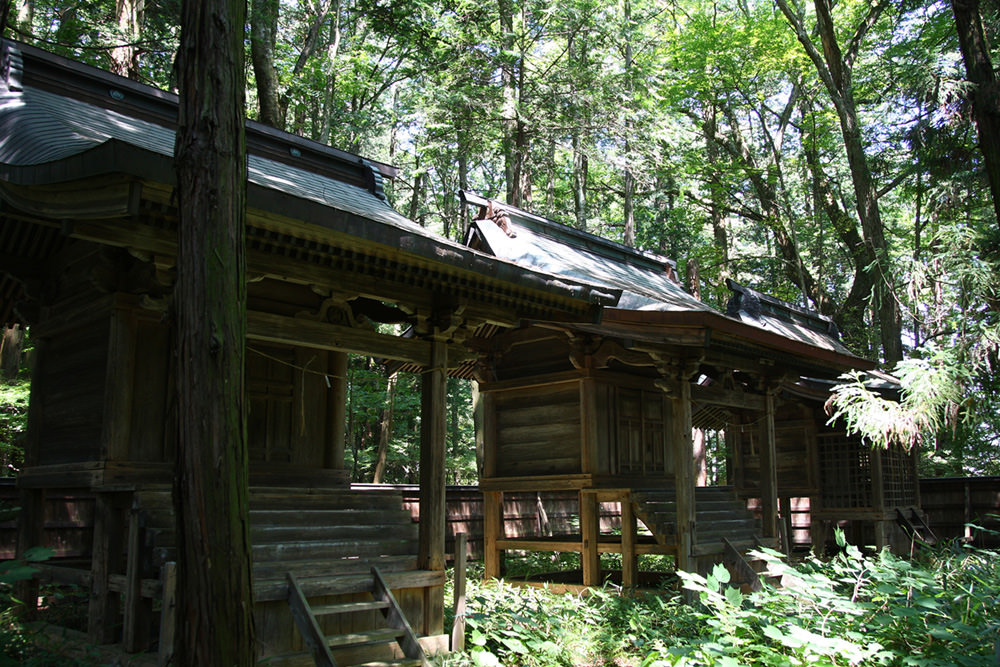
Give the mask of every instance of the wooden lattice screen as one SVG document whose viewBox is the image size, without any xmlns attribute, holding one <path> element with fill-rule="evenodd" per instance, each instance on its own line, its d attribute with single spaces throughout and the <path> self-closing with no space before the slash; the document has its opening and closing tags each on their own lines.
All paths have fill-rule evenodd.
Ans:
<svg viewBox="0 0 1000 667">
<path fill-rule="evenodd" d="M 863 444 L 859 438 L 848 436 L 842 433 L 824 433 L 818 435 L 822 501 L 824 508 L 871 508 L 873 504 L 872 491 L 872 453 L 870 447 Z"/>
<path fill-rule="evenodd" d="M 894 446 L 881 453 L 883 473 L 884 501 L 887 508 L 913 506 L 917 504 L 916 479 L 911 453 L 898 446 Z"/>
</svg>

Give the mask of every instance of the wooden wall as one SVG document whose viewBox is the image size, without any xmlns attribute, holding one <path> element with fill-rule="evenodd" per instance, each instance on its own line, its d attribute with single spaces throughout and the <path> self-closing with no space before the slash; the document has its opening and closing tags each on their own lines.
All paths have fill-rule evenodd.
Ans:
<svg viewBox="0 0 1000 667">
<path fill-rule="evenodd" d="M 817 457 L 817 445 L 816 424 L 810 412 L 795 406 L 787 406 L 775 417 L 775 438 L 777 485 L 779 495 L 783 497 L 812 496 L 819 492 L 819 465 Z M 759 421 L 753 420 L 739 428 L 733 430 L 735 479 L 738 493 L 745 497 L 755 497 L 760 493 L 761 463 L 760 449 L 762 436 Z"/>
<path fill-rule="evenodd" d="M 495 475 L 502 477 L 581 473 L 581 444 L 580 381 L 573 379 L 551 384 L 494 392 L 492 398 L 495 421 Z"/>
<path fill-rule="evenodd" d="M 932 529 L 939 538 L 955 539 L 971 537 L 974 545 L 985 548 L 1000 548 L 1000 477 L 921 479 L 920 484 L 921 506 Z M 968 522 L 989 529 L 986 531 L 976 531 L 965 528 Z"/>
</svg>

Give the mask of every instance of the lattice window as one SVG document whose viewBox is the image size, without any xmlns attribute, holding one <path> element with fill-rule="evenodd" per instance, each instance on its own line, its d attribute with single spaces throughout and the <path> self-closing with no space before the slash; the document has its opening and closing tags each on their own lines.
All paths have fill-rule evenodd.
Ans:
<svg viewBox="0 0 1000 667">
<path fill-rule="evenodd" d="M 888 508 L 912 506 L 916 504 L 916 481 L 910 453 L 899 446 L 893 446 L 881 454 L 883 474 L 884 504 Z"/>
<path fill-rule="evenodd" d="M 619 389 L 617 393 L 617 431 L 618 471 L 622 474 L 661 474 L 665 472 L 665 419 L 662 393 L 639 390 Z"/>
<path fill-rule="evenodd" d="M 858 438 L 839 433 L 829 433 L 818 435 L 822 496 L 824 508 L 870 508 L 873 504 L 872 492 L 871 449 Z"/>
</svg>

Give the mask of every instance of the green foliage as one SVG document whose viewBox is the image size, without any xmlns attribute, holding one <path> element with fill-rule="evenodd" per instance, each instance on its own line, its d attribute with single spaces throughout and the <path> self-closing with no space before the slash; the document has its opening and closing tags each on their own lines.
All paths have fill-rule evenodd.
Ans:
<svg viewBox="0 0 1000 667">
<path fill-rule="evenodd" d="M 15 475 L 23 462 L 23 438 L 25 434 L 31 383 L 27 380 L 20 379 L 8 382 L 0 382 L 0 477 L 10 477 Z"/>
<path fill-rule="evenodd" d="M 52 549 L 37 547 L 27 550 L 22 558 L 0 562 L 0 664 L 45 664 L 36 662 L 32 658 L 37 652 L 31 642 L 27 631 L 16 616 L 18 608 L 24 604 L 13 595 L 13 584 L 31 579 L 37 571 L 31 564 L 47 561 L 53 554 Z"/>
<path fill-rule="evenodd" d="M 995 646 L 1000 639 L 1000 621 L 994 612 L 1000 602 L 1000 558 L 997 553 L 972 549 L 953 544 L 918 554 L 911 562 L 885 552 L 871 557 L 845 542 L 840 534 L 841 552 L 828 561 L 813 557 L 793 563 L 770 549 L 755 553 L 769 568 L 762 592 L 744 593 L 729 584 L 729 571 L 719 565 L 707 576 L 680 572 L 686 590 L 696 597 L 693 604 L 684 604 L 679 595 L 666 591 L 628 598 L 611 589 L 593 589 L 588 595 L 556 594 L 540 588 L 515 588 L 504 582 L 479 582 L 469 573 L 467 651 L 437 659 L 441 665 L 572 665 L 623 664 L 662 667 L 669 665 L 993 665 Z"/>
</svg>

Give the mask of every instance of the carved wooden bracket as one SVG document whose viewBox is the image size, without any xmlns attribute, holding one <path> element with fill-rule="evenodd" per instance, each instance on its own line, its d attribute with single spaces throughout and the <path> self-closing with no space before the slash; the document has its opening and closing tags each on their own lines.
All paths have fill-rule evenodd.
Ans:
<svg viewBox="0 0 1000 667">
<path fill-rule="evenodd" d="M 650 352 L 649 354 L 661 378 L 654 383 L 658 388 L 670 397 L 679 396 L 679 385 L 683 382 L 689 382 L 698 371 L 703 361 L 703 355 L 688 356 L 663 352 Z"/>
</svg>

